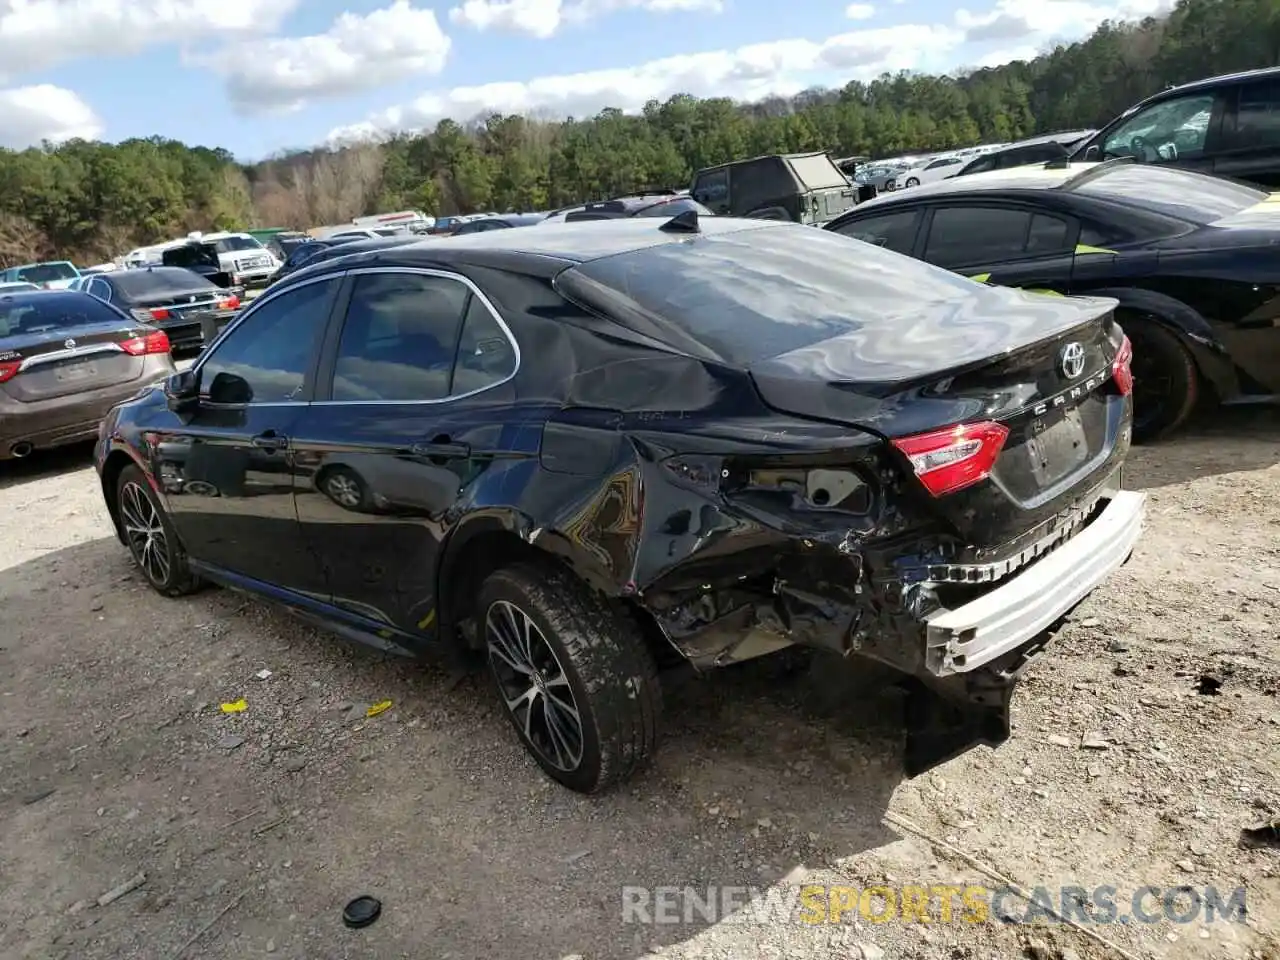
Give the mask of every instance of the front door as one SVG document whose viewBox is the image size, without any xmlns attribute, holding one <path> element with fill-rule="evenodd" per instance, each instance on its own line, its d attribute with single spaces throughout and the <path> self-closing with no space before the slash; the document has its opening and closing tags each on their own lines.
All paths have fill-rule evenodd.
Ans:
<svg viewBox="0 0 1280 960">
<path fill-rule="evenodd" d="M 301 536 L 294 506 L 291 434 L 306 408 L 314 382 L 314 369 L 340 278 L 330 278 L 268 296 L 256 305 L 197 363 L 201 398 L 193 410 L 171 414 L 147 435 L 152 472 L 159 479 L 173 525 L 192 560 L 235 575 L 311 596 L 325 595 L 323 575 Z"/>
<path fill-rule="evenodd" d="M 935 207 L 919 243 L 920 258 L 983 282 L 1065 295 L 1069 285 L 1079 225 L 1067 218 L 1011 206 L 958 204 Z"/>
<path fill-rule="evenodd" d="M 504 426 L 518 353 L 490 305 L 463 278 L 443 272 L 390 268 L 353 271 L 349 304 L 342 326 L 325 352 L 317 402 L 307 409 L 292 434 L 298 469 L 297 509 L 303 532 L 326 572 L 333 604 L 350 613 L 402 633 L 428 638 L 433 632 L 438 555 L 442 539 L 468 485 L 512 446 L 517 434 Z"/>
</svg>

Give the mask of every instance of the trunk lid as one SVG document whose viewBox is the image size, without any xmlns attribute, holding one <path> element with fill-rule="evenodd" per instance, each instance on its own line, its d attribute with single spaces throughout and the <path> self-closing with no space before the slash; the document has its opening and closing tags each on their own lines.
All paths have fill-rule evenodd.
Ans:
<svg viewBox="0 0 1280 960">
<path fill-rule="evenodd" d="M 1022 535 L 1093 494 L 1121 462 L 1128 447 L 1129 404 L 1114 387 L 1110 368 L 1124 336 L 1112 317 L 1116 301 L 1102 298 L 1057 298 L 1024 293 L 1025 301 L 1009 300 L 1010 316 L 989 311 L 986 326 L 974 325 L 972 333 L 958 338 L 927 318 L 905 325 L 894 342 L 860 342 L 856 332 L 755 364 L 750 371 L 763 401 L 780 412 L 843 423 L 895 440 L 965 424 L 995 421 L 1009 431 L 986 481 L 935 498 L 918 485 L 928 504 L 974 546 L 993 546 Z M 892 367 L 894 379 L 871 378 L 867 375 L 881 367 Z M 928 343 L 946 335 L 951 341 L 945 350 Z"/>
<path fill-rule="evenodd" d="M 138 379 L 143 371 L 146 357 L 130 355 L 119 345 L 126 341 L 154 332 L 154 328 L 141 327 L 121 317 L 116 320 L 56 330 L 36 331 L 0 337 L 0 363 L 22 362 L 18 372 L 0 386 L 9 397 L 18 402 L 36 402 L 121 384 Z"/>
</svg>

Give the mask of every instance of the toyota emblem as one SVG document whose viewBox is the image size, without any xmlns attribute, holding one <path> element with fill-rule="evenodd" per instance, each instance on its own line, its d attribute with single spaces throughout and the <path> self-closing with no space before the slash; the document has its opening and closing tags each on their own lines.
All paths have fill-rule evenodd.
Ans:
<svg viewBox="0 0 1280 960">
<path fill-rule="evenodd" d="M 74 349 L 77 345 L 75 339 L 69 338 L 64 341 L 64 347 L 67 349 Z"/>
<path fill-rule="evenodd" d="M 1074 379 L 1078 377 L 1084 372 L 1085 364 L 1085 350 L 1081 343 L 1075 342 L 1070 342 L 1063 347 L 1059 358 L 1060 367 L 1063 374 L 1069 379 Z"/>
</svg>

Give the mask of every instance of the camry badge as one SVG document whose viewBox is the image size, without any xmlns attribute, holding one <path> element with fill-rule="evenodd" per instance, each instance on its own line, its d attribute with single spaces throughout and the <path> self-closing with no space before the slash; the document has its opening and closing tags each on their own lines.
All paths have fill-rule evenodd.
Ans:
<svg viewBox="0 0 1280 960">
<path fill-rule="evenodd" d="M 74 349 L 77 345 L 75 339 L 69 338 L 64 341 L 64 347 L 67 349 Z"/>
<path fill-rule="evenodd" d="M 1070 342 L 1062 348 L 1059 359 L 1061 371 L 1069 379 L 1075 379 L 1083 373 L 1085 365 L 1085 349 L 1079 342 Z"/>
</svg>

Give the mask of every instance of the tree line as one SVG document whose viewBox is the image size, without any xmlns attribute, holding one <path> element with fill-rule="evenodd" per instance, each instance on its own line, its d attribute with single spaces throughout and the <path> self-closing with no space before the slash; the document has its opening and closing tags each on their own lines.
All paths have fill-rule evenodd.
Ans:
<svg viewBox="0 0 1280 960">
<path fill-rule="evenodd" d="M 291 152 L 251 165 L 238 164 L 229 152 L 155 137 L 112 144 L 79 140 L 20 151 L 0 150 L 0 265 L 60 257 L 89 264 L 190 231 L 275 226 L 298 228 L 345 222 L 361 214 L 411 208 L 437 215 L 483 211 L 533 211 L 655 186 L 687 186 L 695 170 L 728 160 L 769 153 L 826 150 L 837 156 L 924 152 L 1103 124 L 1140 99 L 1167 86 L 1212 75 L 1280 63 L 1280 4 L 1273 0 L 1180 0 L 1170 16 L 1134 22 L 1105 22 L 1086 40 L 1056 48 L 1034 59 L 944 76 L 901 74 L 747 104 L 682 95 L 648 103 L 639 115 L 608 108 L 593 117 L 556 121 L 497 114 L 463 123 L 444 119 L 431 131 L 398 134 L 385 142 Z"/>
</svg>

